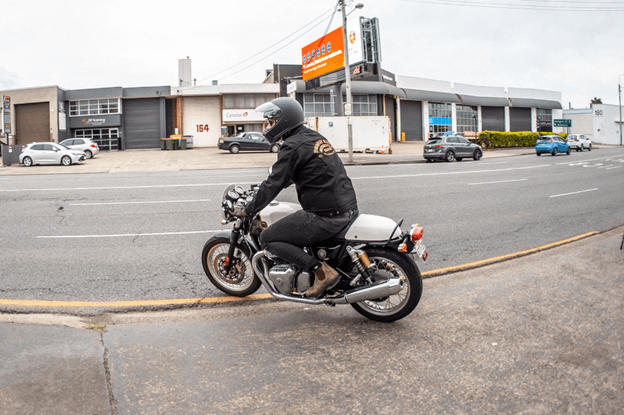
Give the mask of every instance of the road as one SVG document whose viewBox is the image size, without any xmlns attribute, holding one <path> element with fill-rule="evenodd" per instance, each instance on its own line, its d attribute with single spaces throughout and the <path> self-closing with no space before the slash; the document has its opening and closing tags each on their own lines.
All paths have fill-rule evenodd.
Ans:
<svg viewBox="0 0 624 415">
<path fill-rule="evenodd" d="M 230 183 L 258 183 L 267 175 L 263 169 L 146 173 L 75 175 L 20 176 L 0 177 L 0 207 L 4 217 L 1 236 L 0 299 L 72 301 L 126 301 L 212 297 L 224 295 L 209 283 L 202 270 L 200 256 L 204 242 L 220 228 L 220 201 L 222 189 Z M 624 224 L 624 152 L 620 149 L 602 149 L 597 151 L 549 157 L 524 156 L 449 163 L 348 167 L 358 195 L 360 211 L 404 220 L 406 225 L 417 222 L 424 226 L 430 258 L 426 264 L 418 263 L 423 271 L 439 269 L 521 251 L 589 232 L 611 229 Z M 278 199 L 296 202 L 294 189 L 287 189 Z"/>
</svg>

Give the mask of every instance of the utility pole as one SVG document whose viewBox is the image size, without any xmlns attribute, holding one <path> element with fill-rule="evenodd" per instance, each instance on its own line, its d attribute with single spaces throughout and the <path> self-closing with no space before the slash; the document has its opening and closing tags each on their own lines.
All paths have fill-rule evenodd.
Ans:
<svg viewBox="0 0 624 415">
<path fill-rule="evenodd" d="M 347 28 L 346 1 L 348 0 L 339 0 L 341 7 L 343 23 L 344 56 L 344 62 L 346 82 L 345 86 L 347 103 L 346 103 L 344 112 L 347 117 L 348 147 L 348 161 L 353 163 L 353 135 L 351 115 L 352 115 L 352 106 L 351 83 L 349 60 L 348 45 L 349 42 Z"/>
<path fill-rule="evenodd" d="M 618 87 L 619 95 L 619 109 L 620 121 L 619 125 L 620 139 L 620 144 L 622 147 L 623 143 L 622 136 L 623 138 L 622 130 L 623 126 L 622 121 L 622 112 L 621 91 L 621 76 L 624 75 L 624 74 L 620 74 L 622 75 L 619 75 Z"/>
</svg>

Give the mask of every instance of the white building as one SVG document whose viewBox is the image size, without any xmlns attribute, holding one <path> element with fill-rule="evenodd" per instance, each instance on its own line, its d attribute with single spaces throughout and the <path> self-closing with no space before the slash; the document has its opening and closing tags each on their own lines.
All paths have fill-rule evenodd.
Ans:
<svg viewBox="0 0 624 415">
<path fill-rule="evenodd" d="M 581 109 L 571 109 L 563 110 L 563 118 L 568 119 L 572 121 L 572 125 L 569 129 L 569 134 L 584 134 L 590 136 L 593 141 L 601 144 L 622 145 L 622 140 L 620 118 L 620 107 L 616 105 L 600 104 L 593 104 L 591 108 Z"/>
</svg>

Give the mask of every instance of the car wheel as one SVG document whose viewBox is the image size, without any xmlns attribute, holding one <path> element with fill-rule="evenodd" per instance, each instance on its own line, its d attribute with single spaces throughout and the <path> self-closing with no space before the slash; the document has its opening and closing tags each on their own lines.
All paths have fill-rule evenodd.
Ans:
<svg viewBox="0 0 624 415">
<path fill-rule="evenodd" d="M 541 153 L 537 152 L 536 154 L 537 156 L 541 156 Z"/>
<path fill-rule="evenodd" d="M 474 160 L 477 161 L 481 159 L 482 155 L 481 151 L 477 149 L 478 150 L 475 150 L 473 157 Z"/>
<path fill-rule="evenodd" d="M 280 146 L 276 144 L 270 147 L 270 151 L 271 153 L 275 153 L 279 152 L 280 148 Z"/>
<path fill-rule="evenodd" d="M 425 159 L 427 163 L 431 163 L 434 161 L 431 159 Z"/>
<path fill-rule="evenodd" d="M 568 155 L 572 154 L 571 153 L 571 149 L 569 147 L 566 153 Z"/>
<path fill-rule="evenodd" d="M 460 162 L 460 160 L 461 162 L 463 158 L 458 158 L 460 157 L 456 158 L 456 161 Z"/>
<path fill-rule="evenodd" d="M 448 150 L 445 156 L 445 160 L 448 162 L 453 162 L 455 159 L 455 155 L 453 151 L 452 150 Z"/>
<path fill-rule="evenodd" d="M 87 159 L 91 159 L 93 156 L 92 152 L 90 150 L 86 150 L 85 153 Z"/>
<path fill-rule="evenodd" d="M 588 148 L 588 151 L 592 151 L 592 145 L 590 144 Z"/>
<path fill-rule="evenodd" d="M 552 154 L 552 156 L 556 156 L 558 151 L 557 152 L 557 148 L 554 148 Z"/>
<path fill-rule="evenodd" d="M 70 157 L 66 155 L 61 158 L 61 164 L 68 166 L 72 164 L 71 158 Z"/>
<path fill-rule="evenodd" d="M 236 154 L 239 153 L 240 149 L 241 148 L 237 145 L 233 145 L 231 146 L 230 146 L 229 150 L 232 154 Z"/>
<path fill-rule="evenodd" d="M 31 158 L 27 156 L 23 160 L 23 164 L 27 167 L 29 167 L 33 165 L 33 162 Z"/>
</svg>

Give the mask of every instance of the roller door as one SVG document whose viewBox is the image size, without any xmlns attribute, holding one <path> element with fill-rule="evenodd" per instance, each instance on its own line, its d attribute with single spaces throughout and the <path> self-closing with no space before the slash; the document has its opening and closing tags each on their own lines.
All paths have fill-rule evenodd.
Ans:
<svg viewBox="0 0 624 415">
<path fill-rule="evenodd" d="M 505 111 L 503 107 L 490 107 L 482 106 L 482 126 L 483 130 L 492 131 L 497 131 L 501 132 L 505 131 Z"/>
<path fill-rule="evenodd" d="M 50 142 L 50 118 L 49 102 L 42 103 L 15 105 L 16 128 L 15 135 L 15 144 L 24 145 L 34 142 Z"/>
<path fill-rule="evenodd" d="M 140 99 L 124 100 L 123 102 L 125 149 L 141 149 L 160 148 L 161 142 L 160 113 L 160 103 L 158 98 L 156 99 Z"/>
<path fill-rule="evenodd" d="M 512 107 L 510 110 L 510 131 L 514 132 L 521 131 L 531 131 L 531 108 L 516 108 Z"/>
<path fill-rule="evenodd" d="M 405 135 L 405 141 L 423 141 L 422 132 L 422 102 L 418 101 L 400 100 L 401 116 L 401 127 L 402 131 Z"/>
</svg>

